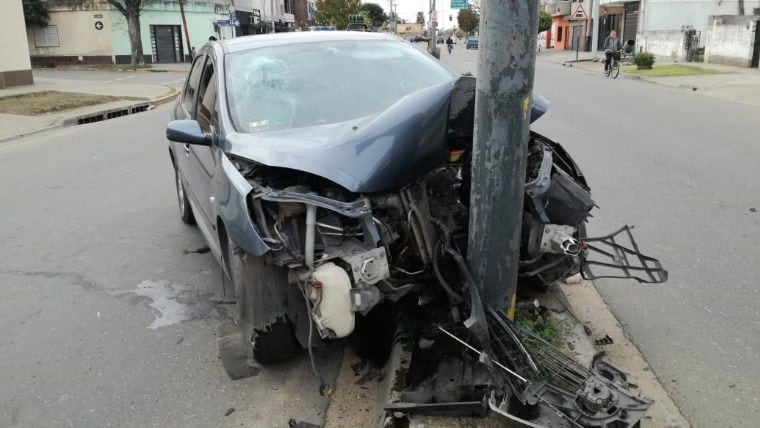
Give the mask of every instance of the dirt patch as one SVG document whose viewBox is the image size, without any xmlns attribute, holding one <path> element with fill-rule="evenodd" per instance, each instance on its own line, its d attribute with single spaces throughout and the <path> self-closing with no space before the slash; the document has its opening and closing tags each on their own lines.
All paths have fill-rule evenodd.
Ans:
<svg viewBox="0 0 760 428">
<path fill-rule="evenodd" d="M 37 115 L 116 101 L 123 100 L 143 100 L 142 98 L 130 97 L 119 97 L 81 93 L 50 91 L 37 92 L 3 97 L 0 97 L 0 113 L 26 115 Z"/>
</svg>

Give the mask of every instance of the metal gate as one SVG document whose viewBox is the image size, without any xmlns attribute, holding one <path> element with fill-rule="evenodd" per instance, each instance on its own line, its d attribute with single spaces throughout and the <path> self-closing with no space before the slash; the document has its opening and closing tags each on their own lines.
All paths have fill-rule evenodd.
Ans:
<svg viewBox="0 0 760 428">
<path fill-rule="evenodd" d="M 699 56 L 700 50 L 699 43 L 700 45 L 700 38 L 701 32 L 697 31 L 693 28 L 689 28 L 684 30 L 684 51 L 686 54 L 686 58 L 685 58 L 687 62 L 693 62 L 697 60 Z"/>
<path fill-rule="evenodd" d="M 181 27 L 178 25 L 151 25 L 151 34 L 152 50 L 154 62 L 182 62 L 184 49 L 183 49 L 181 35 Z"/>
<path fill-rule="evenodd" d="M 639 14 L 639 2 L 629 2 L 625 4 L 625 13 L 622 38 L 620 42 L 625 43 L 629 40 L 633 40 L 635 43 Z"/>
<path fill-rule="evenodd" d="M 616 31 L 620 36 L 621 32 L 620 30 L 622 18 L 622 14 L 609 14 L 601 17 L 599 25 L 599 30 L 598 37 L 599 35 L 597 50 L 603 50 L 603 45 L 604 41 L 612 30 Z"/>
</svg>

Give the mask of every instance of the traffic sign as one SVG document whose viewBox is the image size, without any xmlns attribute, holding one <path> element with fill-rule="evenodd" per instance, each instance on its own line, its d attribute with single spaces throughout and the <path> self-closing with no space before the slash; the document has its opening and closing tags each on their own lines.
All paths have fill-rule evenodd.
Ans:
<svg viewBox="0 0 760 428">
<path fill-rule="evenodd" d="M 468 1 L 466 0 L 451 0 L 451 9 L 466 9 L 468 6 Z"/>
</svg>

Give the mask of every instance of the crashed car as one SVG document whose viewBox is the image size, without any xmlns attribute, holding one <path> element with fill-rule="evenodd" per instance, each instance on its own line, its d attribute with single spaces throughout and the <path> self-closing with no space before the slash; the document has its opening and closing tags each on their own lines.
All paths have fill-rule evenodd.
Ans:
<svg viewBox="0 0 760 428">
<path fill-rule="evenodd" d="M 475 77 L 458 75 L 432 57 L 395 37 L 374 33 L 324 32 L 243 37 L 203 46 L 196 58 L 166 130 L 182 221 L 196 223 L 233 286 L 239 319 L 225 330 L 220 350 L 225 367 L 232 378 L 245 377 L 251 356 L 262 365 L 286 360 L 302 348 L 310 349 L 320 340 L 350 336 L 361 319 L 382 304 L 392 304 L 411 296 L 434 304 L 457 321 L 476 318 L 477 292 L 465 263 L 469 207 L 475 88 Z M 657 261 L 639 253 L 634 242 L 626 246 L 614 238 L 631 234 L 627 228 L 607 237 L 586 239 L 584 223 L 595 205 L 582 172 L 561 145 L 533 131 L 529 137 L 520 264 L 520 281 L 550 284 L 569 275 L 634 277 L 644 282 L 661 282 L 666 275 Z M 548 101 L 534 93 L 531 120 L 537 120 L 548 108 Z M 471 324 L 488 322 L 482 316 Z"/>
</svg>

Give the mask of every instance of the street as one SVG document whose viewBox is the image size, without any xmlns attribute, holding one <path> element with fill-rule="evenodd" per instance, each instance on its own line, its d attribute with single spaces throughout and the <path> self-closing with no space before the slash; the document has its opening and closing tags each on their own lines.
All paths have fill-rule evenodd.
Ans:
<svg viewBox="0 0 760 428">
<path fill-rule="evenodd" d="M 0 145 L 0 180 L 3 184 L 3 201 L 0 205 L 0 324 L 5 328 L 0 343 L 2 383 L 0 390 L 0 426 L 269 426 L 286 427 L 289 418 L 320 424 L 327 399 L 321 396 L 305 355 L 281 366 L 264 370 L 258 376 L 235 382 L 229 381 L 217 357 L 214 328 L 229 317 L 232 306 L 213 303 L 222 297 L 222 272 L 211 254 L 189 253 L 205 246 L 199 231 L 180 222 L 164 130 L 170 106 L 158 110 L 89 125 L 68 128 Z M 329 348 L 315 353 L 323 370 L 335 370 L 340 354 Z"/>
<path fill-rule="evenodd" d="M 623 78 L 612 80 L 598 74 L 550 63 L 552 52 L 544 51 L 538 54 L 535 88 L 553 103 L 548 113 L 534 124 L 534 129 L 560 141 L 567 148 L 586 175 L 599 208 L 590 222 L 590 235 L 610 233 L 625 223 L 637 226 L 634 231 L 642 251 L 660 259 L 671 275 L 667 283 L 660 285 L 639 284 L 632 280 L 598 280 L 597 288 L 688 419 L 699 426 L 756 426 L 760 421 L 760 295 L 757 285 L 760 269 L 756 259 L 760 233 L 760 155 L 760 108 L 715 98 L 689 91 Z M 450 58 L 444 51 L 442 59 L 460 72 L 476 70 L 477 51 L 456 48 Z"/>
<path fill-rule="evenodd" d="M 4 184 L 0 213 L 0 322 L 6 329 L 0 340 L 2 383 L 0 387 L 0 426 L 286 426 L 289 418 L 319 424 L 329 400 L 319 395 L 306 355 L 242 381 L 231 382 L 224 373 L 215 348 L 214 328 L 231 317 L 232 306 L 215 303 L 225 296 L 221 270 L 210 254 L 193 252 L 205 246 L 199 231 L 180 222 L 164 133 L 170 105 L 156 110 L 88 125 L 66 128 L 0 144 L 0 183 Z M 616 80 L 551 62 L 551 52 L 539 52 L 535 88 L 553 103 L 549 111 L 533 128 L 566 146 L 586 175 L 598 207 L 590 224 L 590 235 L 608 234 L 625 223 L 633 224 L 642 251 L 660 259 L 671 275 L 664 285 L 639 284 L 632 280 L 598 280 L 597 288 L 688 419 L 697 426 L 755 427 L 760 420 L 760 295 L 756 285 L 760 272 L 757 251 L 760 240 L 760 108 L 622 77 Z M 475 72 L 478 50 L 465 50 L 461 42 L 450 56 L 443 49 L 442 60 L 459 72 Z M 341 353 L 338 346 L 316 352 L 320 368 L 334 374 Z M 138 78 L 178 86 L 183 73 L 145 73 Z M 76 72 L 75 79 L 112 81 L 127 73 Z"/>
</svg>

